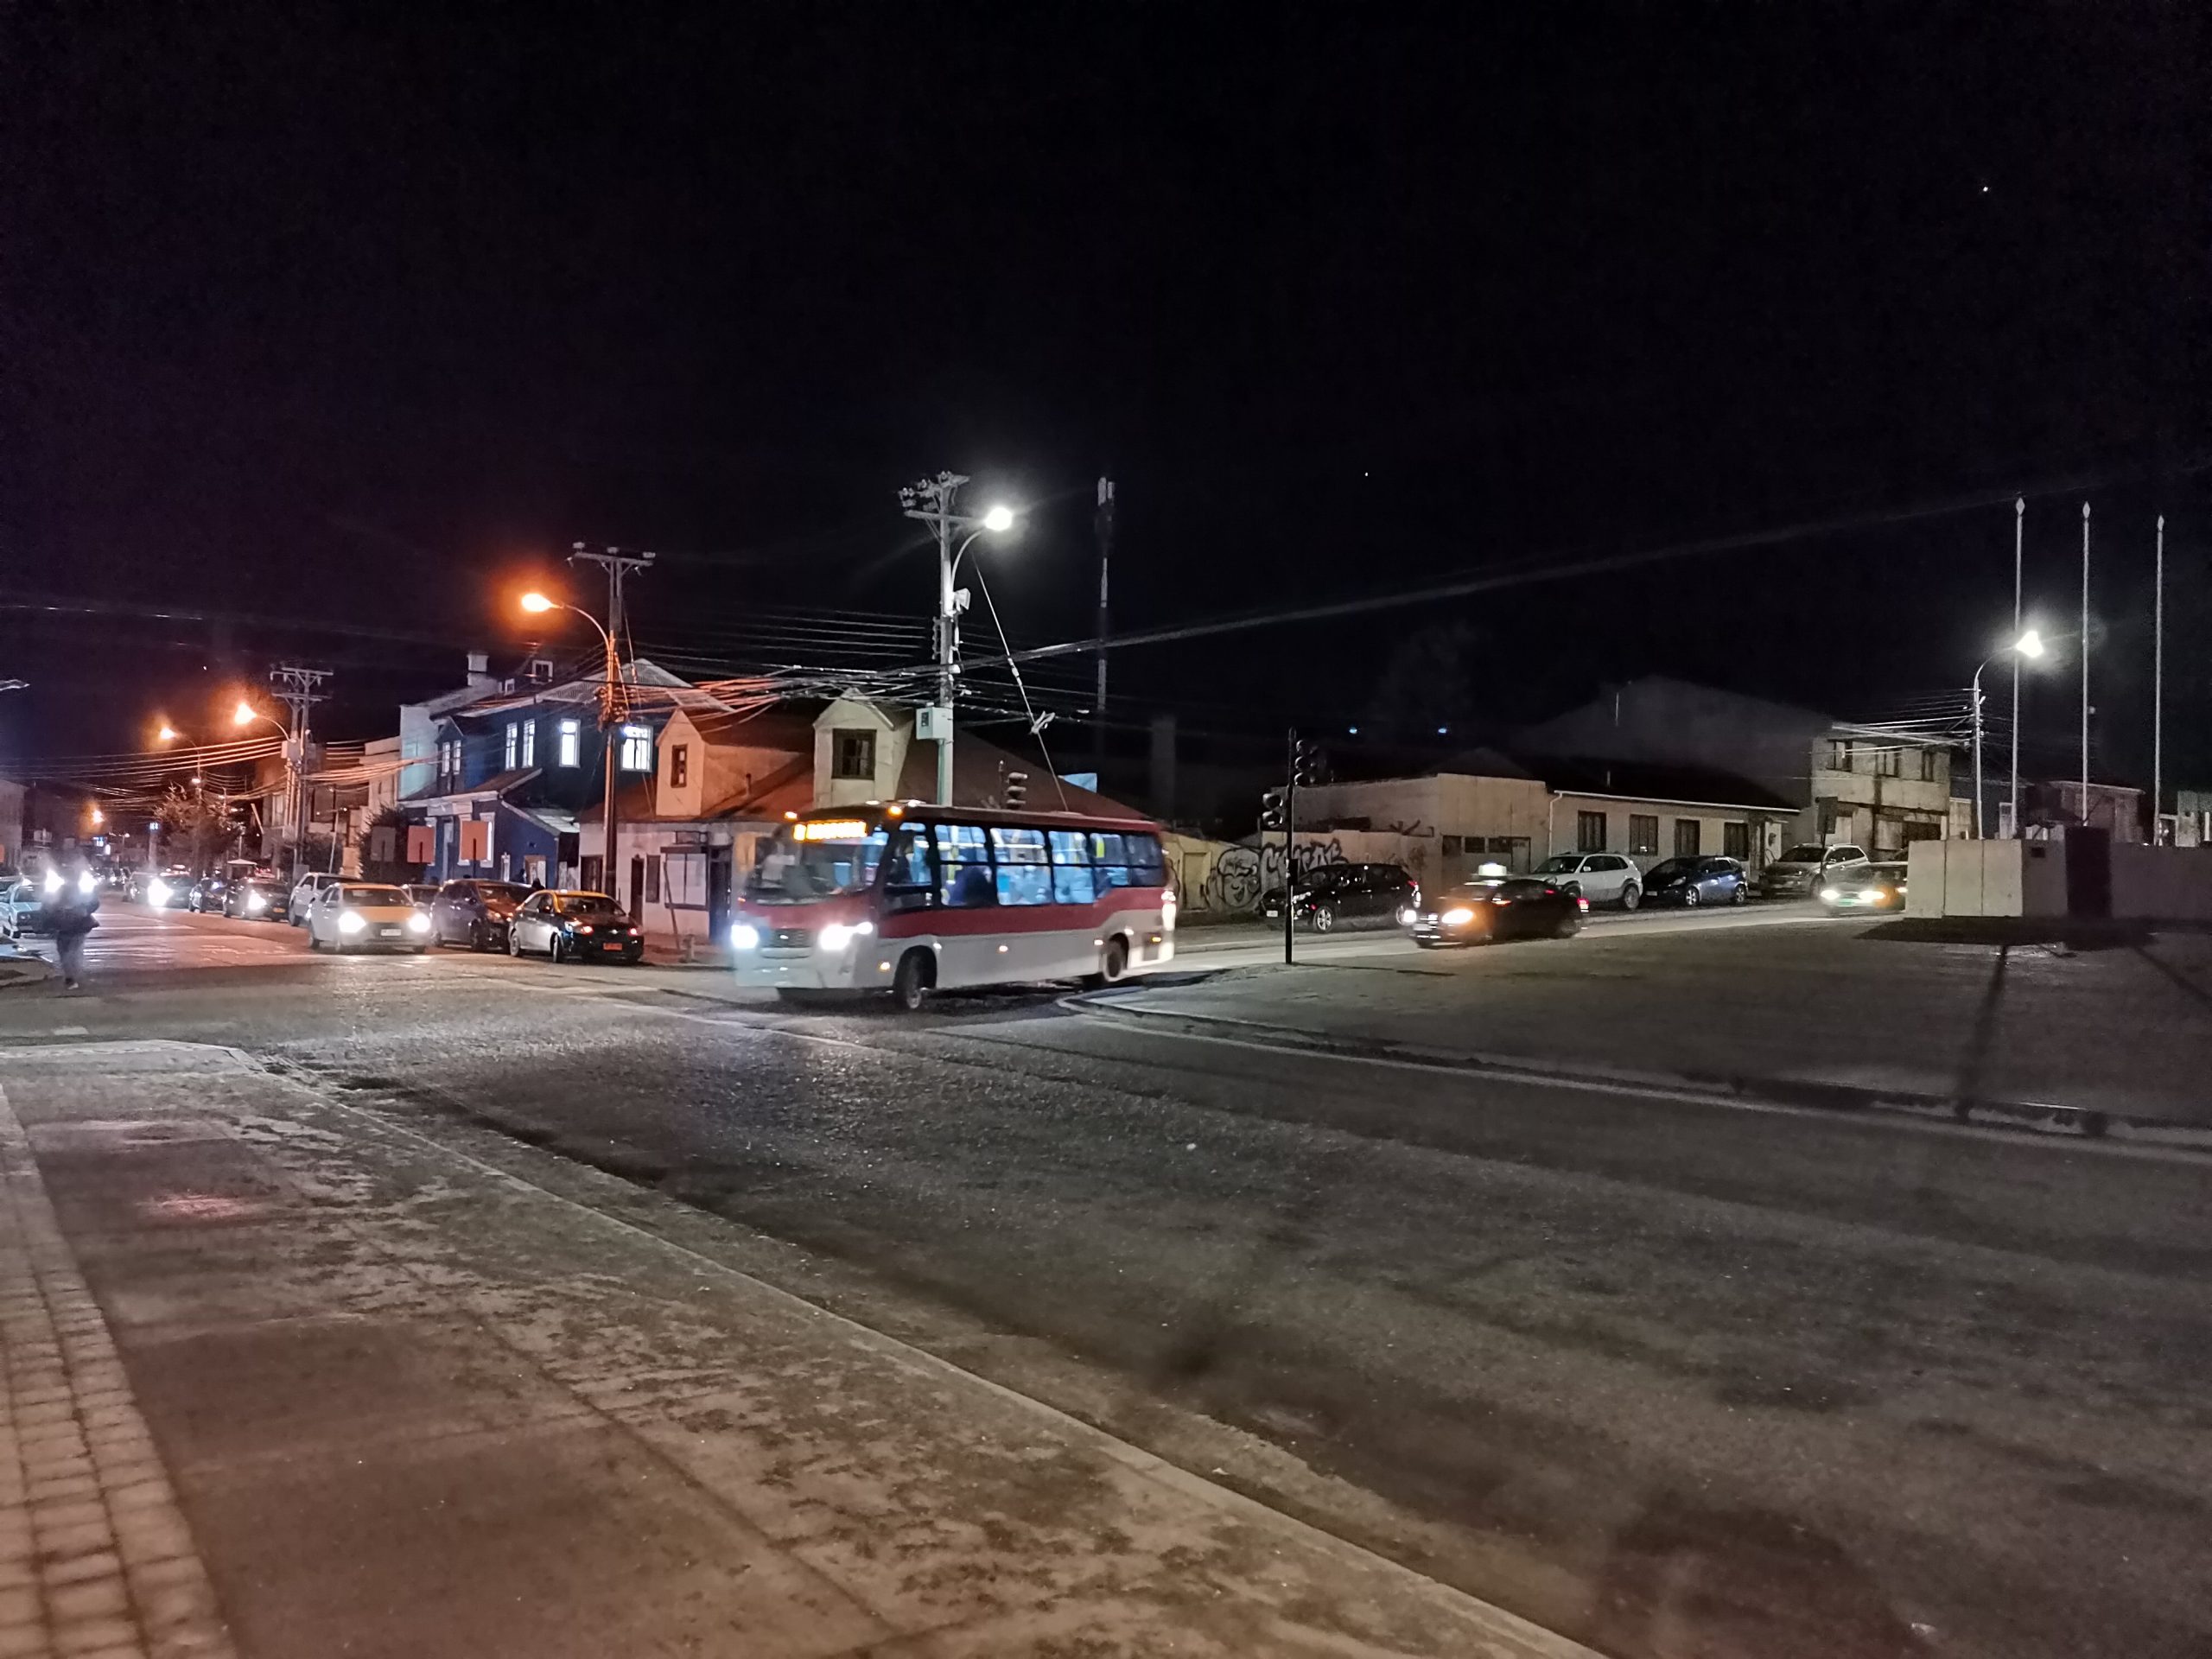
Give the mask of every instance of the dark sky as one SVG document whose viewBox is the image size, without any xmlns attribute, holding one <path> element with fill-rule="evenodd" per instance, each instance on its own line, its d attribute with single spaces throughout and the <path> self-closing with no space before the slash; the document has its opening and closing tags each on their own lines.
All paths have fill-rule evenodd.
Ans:
<svg viewBox="0 0 2212 1659">
<path fill-rule="evenodd" d="M 139 7 L 17 9 L 5 21 L 0 551 L 14 589 L 360 621 L 451 644 L 435 650 L 235 630 L 226 643 L 249 670 L 288 645 L 340 664 L 346 720 L 365 731 L 467 643 L 510 644 L 509 579 L 581 538 L 661 549 L 670 562 L 636 588 L 639 637 L 704 650 L 795 606 L 920 614 L 932 576 L 896 514 L 895 486 L 946 466 L 1041 506 L 1031 532 L 990 566 L 1009 630 L 1029 641 L 1089 632 L 1090 480 L 1110 469 L 1122 497 L 1117 620 L 1131 627 L 1417 584 L 1470 568 L 2031 489 L 2030 588 L 2071 607 L 2082 477 L 2098 505 L 2099 610 L 2111 613 L 2113 764 L 2138 750 L 2152 516 L 2169 512 L 2171 569 L 2204 588 L 2206 408 L 2203 24 L 2174 7 L 1048 7 L 445 8 Z M 1116 690 L 1201 728 L 1351 723 L 1407 632 L 1463 624 L 1470 699 L 1496 720 L 1541 713 L 1605 678 L 1665 671 L 1856 713 L 1958 683 L 2010 611 L 2012 512 L 2000 506 L 1451 604 L 1117 657 Z M 12 741 L 131 747 L 145 709 L 195 696 L 205 629 L 9 620 L 35 692 L 12 705 Z"/>
</svg>

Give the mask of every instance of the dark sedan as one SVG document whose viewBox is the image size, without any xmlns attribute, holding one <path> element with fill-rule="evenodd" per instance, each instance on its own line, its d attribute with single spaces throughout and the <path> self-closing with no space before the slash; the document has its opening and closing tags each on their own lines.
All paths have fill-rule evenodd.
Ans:
<svg viewBox="0 0 2212 1659">
<path fill-rule="evenodd" d="M 224 916 L 246 919 L 279 921 L 286 919 L 291 883 L 281 876 L 258 874 L 230 883 L 220 906 Z"/>
<path fill-rule="evenodd" d="M 438 891 L 429 908 L 434 944 L 462 944 L 477 950 L 505 949 L 510 922 L 516 907 L 530 896 L 530 889 L 519 884 L 486 880 L 461 879 L 446 882 Z"/>
<path fill-rule="evenodd" d="M 1299 877 L 1293 886 L 1291 899 L 1299 925 L 1313 932 L 1330 932 L 1340 927 L 1386 926 L 1398 920 L 1405 910 L 1418 904 L 1421 889 L 1409 874 L 1400 866 L 1383 864 L 1342 864 L 1317 867 Z M 1263 919 L 1280 920 L 1283 899 L 1281 888 L 1268 893 L 1262 906 Z"/>
<path fill-rule="evenodd" d="M 541 952 L 556 963 L 610 959 L 634 964 L 643 957 L 642 931 L 610 895 L 586 891 L 556 891 L 535 893 L 517 907 L 509 925 L 508 950 L 513 956 Z"/>
<path fill-rule="evenodd" d="M 1908 867 L 1901 861 L 1865 864 L 1832 872 L 1815 895 L 1831 916 L 1864 912 L 1899 912 L 1907 908 Z"/>
<path fill-rule="evenodd" d="M 1726 856 L 1684 856 L 1668 859 L 1646 873 L 1643 896 L 1645 905 L 1690 906 L 1745 904 L 1751 896 L 1749 872 L 1740 861 Z"/>
<path fill-rule="evenodd" d="M 226 900 L 233 883 L 227 875 L 218 873 L 204 876 L 192 883 L 187 893 L 186 906 L 188 910 L 200 913 L 223 912 L 226 908 Z"/>
<path fill-rule="evenodd" d="M 1433 899 L 1415 906 L 1408 932 L 1423 949 L 1448 944 L 1474 944 L 1511 937 L 1571 937 L 1579 931 L 1589 903 L 1586 898 L 1539 877 L 1485 879 L 1448 888 Z"/>
</svg>

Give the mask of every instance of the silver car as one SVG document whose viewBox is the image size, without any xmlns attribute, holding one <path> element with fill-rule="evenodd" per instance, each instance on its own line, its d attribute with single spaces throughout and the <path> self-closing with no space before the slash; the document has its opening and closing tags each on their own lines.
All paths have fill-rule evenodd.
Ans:
<svg viewBox="0 0 2212 1659">
<path fill-rule="evenodd" d="M 1806 898 L 1815 895 L 1835 871 L 1867 865 L 1870 861 L 1862 848 L 1850 844 L 1825 847 L 1814 843 L 1803 843 L 1792 847 L 1766 866 L 1760 877 L 1761 896 L 1771 899 Z"/>
<path fill-rule="evenodd" d="M 1619 854 L 1596 852 L 1558 855 L 1546 861 L 1532 873 L 1597 905 L 1617 905 L 1631 912 L 1641 904 L 1643 887 L 1641 874 L 1632 861 Z"/>
</svg>

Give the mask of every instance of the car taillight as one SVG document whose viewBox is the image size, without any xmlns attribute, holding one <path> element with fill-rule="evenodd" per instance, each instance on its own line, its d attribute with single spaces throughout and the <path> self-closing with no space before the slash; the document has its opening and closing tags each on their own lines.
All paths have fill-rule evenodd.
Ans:
<svg viewBox="0 0 2212 1659">
<path fill-rule="evenodd" d="M 1576 896 L 1578 906 L 1580 912 L 1586 913 L 1590 908 L 1590 902 L 1586 896 L 1579 894 Z"/>
</svg>

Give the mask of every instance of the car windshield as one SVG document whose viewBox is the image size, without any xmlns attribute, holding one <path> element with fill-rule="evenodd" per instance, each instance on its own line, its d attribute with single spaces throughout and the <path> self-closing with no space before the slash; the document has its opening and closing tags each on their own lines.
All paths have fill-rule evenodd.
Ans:
<svg viewBox="0 0 2212 1659">
<path fill-rule="evenodd" d="M 1647 880 L 1655 883 L 1689 875 L 1696 869 L 1696 861 L 1686 858 L 1670 858 L 1656 866 L 1648 873 Z"/>
<path fill-rule="evenodd" d="M 749 890 L 753 897 L 766 902 L 797 902 L 863 891 L 872 887 L 888 837 L 884 830 L 835 838 L 800 839 L 791 828 L 778 835 L 753 874 Z M 817 826 L 795 826 L 799 835 Z"/>
<path fill-rule="evenodd" d="M 1536 868 L 1535 874 L 1552 874 L 1574 873 L 1579 870 L 1582 861 L 1580 855 L 1560 855 L 1548 859 Z"/>
<path fill-rule="evenodd" d="M 1804 843 L 1794 846 L 1786 850 L 1777 861 L 1787 863 L 1821 863 L 1826 849 L 1816 844 Z"/>
<path fill-rule="evenodd" d="M 554 906 L 561 914 L 583 917 L 620 914 L 620 907 L 613 899 L 604 894 L 583 893 L 559 895 L 554 899 Z"/>
<path fill-rule="evenodd" d="M 490 882 L 480 882 L 462 890 L 464 893 L 470 892 L 488 906 L 511 907 L 527 897 L 530 890 L 518 884 Z"/>
<path fill-rule="evenodd" d="M 386 886 L 346 887 L 342 891 L 342 901 L 348 905 L 367 908 L 404 906 L 409 902 L 404 893 L 397 887 Z"/>
</svg>

